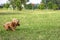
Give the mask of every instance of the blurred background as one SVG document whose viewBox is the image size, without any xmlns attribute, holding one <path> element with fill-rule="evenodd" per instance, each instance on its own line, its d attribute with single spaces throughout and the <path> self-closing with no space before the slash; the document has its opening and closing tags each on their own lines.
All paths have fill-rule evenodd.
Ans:
<svg viewBox="0 0 60 40">
<path fill-rule="evenodd" d="M 0 9 L 1 9 L 5 8 L 6 9 L 19 10 L 25 9 L 29 9 L 33 10 L 38 9 L 42 10 L 43 9 L 48 9 L 59 10 L 60 8 L 60 0 L 0 0 Z"/>
</svg>

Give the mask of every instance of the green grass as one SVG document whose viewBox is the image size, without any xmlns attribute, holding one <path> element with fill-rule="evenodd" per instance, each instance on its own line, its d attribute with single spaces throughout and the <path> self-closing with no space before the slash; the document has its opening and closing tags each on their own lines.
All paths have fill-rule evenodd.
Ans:
<svg viewBox="0 0 60 40">
<path fill-rule="evenodd" d="M 0 40 L 60 40 L 60 11 L 58 10 L 52 11 L 54 10 L 28 10 L 18 11 L 14 10 L 16 11 L 8 10 L 1 10 L 0 13 Z M 22 24 L 16 28 L 16 31 L 12 32 L 14 31 L 5 31 L 5 28 L 4 30 L 3 24 L 8 21 L 10 21 L 14 18 L 16 18 L 20 20 L 20 24 Z"/>
</svg>

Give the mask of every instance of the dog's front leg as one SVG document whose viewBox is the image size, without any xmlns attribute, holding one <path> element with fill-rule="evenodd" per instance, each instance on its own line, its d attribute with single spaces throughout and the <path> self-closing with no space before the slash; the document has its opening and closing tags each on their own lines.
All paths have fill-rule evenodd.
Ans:
<svg viewBox="0 0 60 40">
<path fill-rule="evenodd" d="M 15 29 L 11 26 L 9 27 L 12 29 L 10 30 L 15 31 Z"/>
</svg>

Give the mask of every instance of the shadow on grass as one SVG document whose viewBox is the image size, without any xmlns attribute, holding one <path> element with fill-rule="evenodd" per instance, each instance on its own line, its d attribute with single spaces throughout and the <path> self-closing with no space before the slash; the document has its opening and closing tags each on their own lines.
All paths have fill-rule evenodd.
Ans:
<svg viewBox="0 0 60 40">
<path fill-rule="evenodd" d="M 21 29 L 17 28 L 16 31 L 25 30 L 23 31 L 31 30 L 33 29 L 27 28 L 19 28 Z"/>
<path fill-rule="evenodd" d="M 0 13 L 0 15 L 18 15 L 22 13 L 20 13 Z"/>
<path fill-rule="evenodd" d="M 19 31 L 28 31 L 33 29 L 27 28 L 18 28 L 14 30 L 18 32 Z M 14 32 L 11 30 L 7 30 L 7 31 L 3 29 L 1 31 L 0 29 L 0 33 L 9 32 Z"/>
</svg>

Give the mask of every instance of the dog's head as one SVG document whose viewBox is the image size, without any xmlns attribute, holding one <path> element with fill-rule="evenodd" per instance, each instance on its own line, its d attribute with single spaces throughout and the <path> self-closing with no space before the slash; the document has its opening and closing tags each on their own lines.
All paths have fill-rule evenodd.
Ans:
<svg viewBox="0 0 60 40">
<path fill-rule="evenodd" d="M 17 22 L 17 26 L 20 26 L 19 19 Z"/>
<path fill-rule="evenodd" d="M 18 19 L 14 18 L 12 21 L 16 26 L 20 26 L 20 24 Z"/>
</svg>

